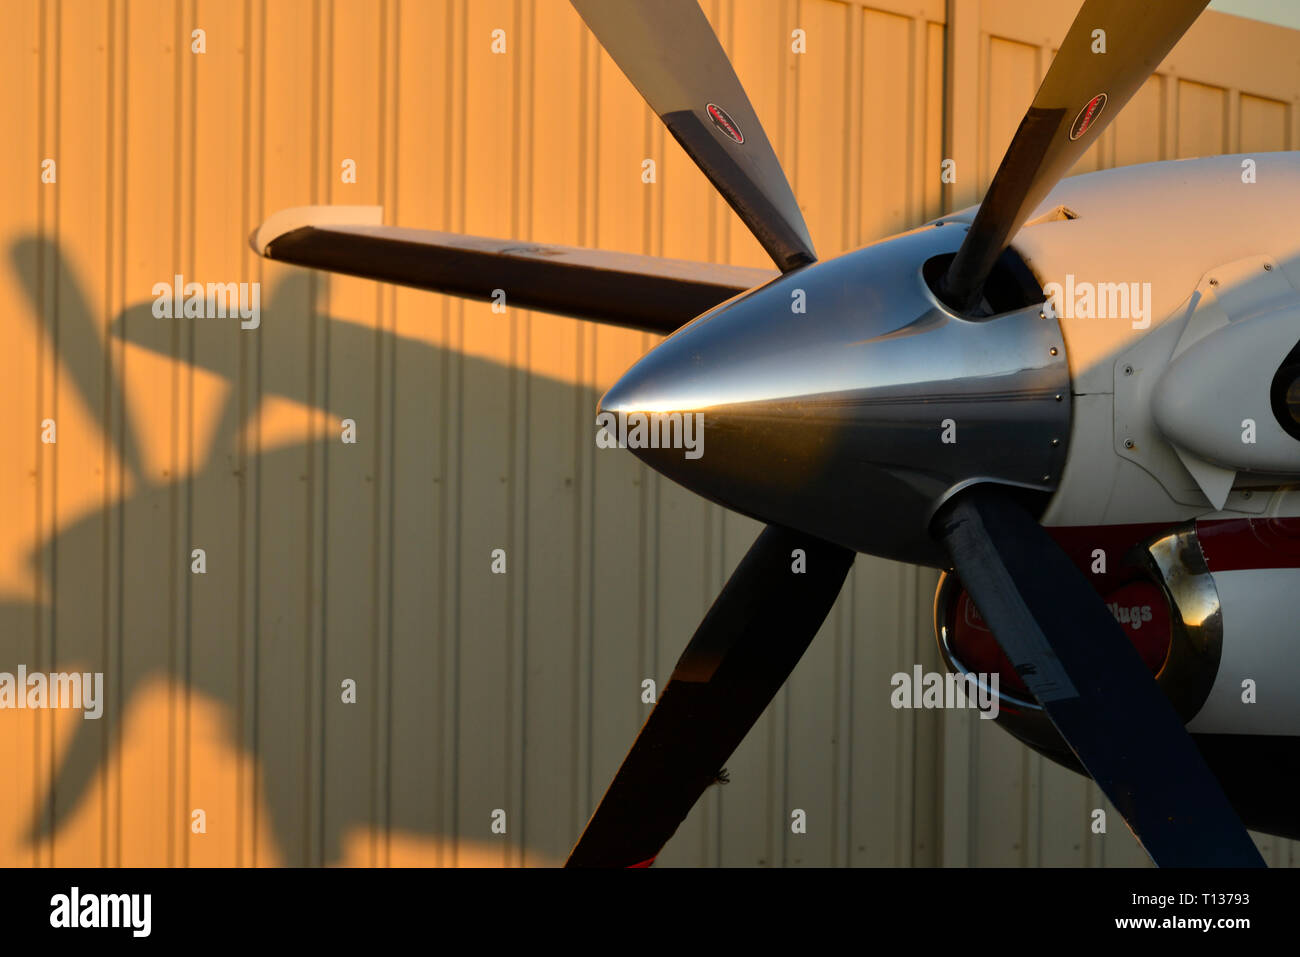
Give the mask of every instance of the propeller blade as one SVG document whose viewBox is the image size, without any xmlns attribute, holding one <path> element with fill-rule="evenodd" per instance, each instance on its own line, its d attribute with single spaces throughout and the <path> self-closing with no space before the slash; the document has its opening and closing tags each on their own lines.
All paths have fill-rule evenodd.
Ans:
<svg viewBox="0 0 1300 957">
<path fill-rule="evenodd" d="M 786 680 L 829 613 L 855 557 L 851 550 L 778 526 L 767 526 L 757 538 L 695 632 L 625 760 L 570 855 L 566 866 L 624 867 L 650 864 L 706 789 L 717 780 L 724 764 Z M 792 572 L 792 551 L 805 551 L 806 572 Z"/>
<path fill-rule="evenodd" d="M 690 156 L 727 201 L 783 272 L 817 259 L 807 228 L 790 186 L 744 90 L 707 19 L 694 0 L 570 0 L 605 49 Z"/>
<path fill-rule="evenodd" d="M 254 251 L 268 259 L 475 299 L 490 300 L 503 292 L 510 306 L 574 317 L 666 335 L 717 305 L 775 277 L 770 270 L 703 263 L 632 254 L 382 225 L 381 206 L 315 206 L 284 209 L 270 216 L 250 239 Z"/>
<path fill-rule="evenodd" d="M 1264 866 L 1263 859 L 1168 699 L 1091 585 L 1038 522 L 1003 489 L 979 485 L 961 493 L 936 516 L 935 531 L 948 549 L 958 575 L 1004 652 L 1070 747 L 1159 866 Z"/>
<path fill-rule="evenodd" d="M 942 281 L 939 297 L 960 312 L 970 313 L 979 305 L 982 288 L 1000 254 L 1034 210 L 1117 115 L 1207 5 L 1208 0 L 1088 0 L 1083 5 L 1006 152 L 965 239 Z"/>
</svg>

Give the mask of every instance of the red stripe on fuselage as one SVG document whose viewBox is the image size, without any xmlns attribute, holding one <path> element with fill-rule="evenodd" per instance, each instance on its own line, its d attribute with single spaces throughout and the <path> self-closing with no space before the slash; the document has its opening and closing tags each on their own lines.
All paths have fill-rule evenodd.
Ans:
<svg viewBox="0 0 1300 957">
<path fill-rule="evenodd" d="M 1209 570 L 1214 571 L 1278 568 L 1300 568 L 1300 518 L 1252 518 L 1197 520 L 1196 529 Z M 1112 578 L 1121 568 L 1124 556 L 1138 543 L 1176 527 L 1179 523 L 1138 523 L 1122 525 L 1046 527 L 1048 532 L 1076 566 L 1086 574 L 1103 593 L 1121 582 Z M 1106 554 L 1106 574 L 1093 573 L 1094 551 L 1101 548 Z"/>
<path fill-rule="evenodd" d="M 1240 519 L 1197 521 L 1197 534 L 1210 572 L 1235 570 L 1300 567 L 1300 518 L 1248 518 Z"/>
</svg>

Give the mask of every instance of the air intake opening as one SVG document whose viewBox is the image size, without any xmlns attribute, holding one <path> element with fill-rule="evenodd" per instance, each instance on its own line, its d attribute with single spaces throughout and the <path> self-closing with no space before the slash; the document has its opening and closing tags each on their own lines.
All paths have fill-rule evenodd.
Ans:
<svg viewBox="0 0 1300 957">
<path fill-rule="evenodd" d="M 1287 433 L 1294 438 L 1300 439 L 1300 343 L 1298 343 L 1285 358 L 1273 377 L 1270 391 L 1271 405 L 1276 420 Z"/>
<path fill-rule="evenodd" d="M 1046 296 L 1033 273 L 1018 254 L 1009 246 L 998 258 L 981 292 L 981 301 L 976 309 L 963 315 L 971 319 L 982 319 L 1026 308 L 1046 301 Z M 922 275 L 927 285 L 939 300 L 952 308 L 940 291 L 941 284 L 956 253 L 939 254 L 925 262 L 922 268 Z"/>
</svg>

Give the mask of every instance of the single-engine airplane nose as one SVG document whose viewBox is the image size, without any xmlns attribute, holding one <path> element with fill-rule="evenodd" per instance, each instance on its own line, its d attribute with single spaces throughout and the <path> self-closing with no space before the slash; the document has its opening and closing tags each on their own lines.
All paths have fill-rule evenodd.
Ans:
<svg viewBox="0 0 1300 957">
<path fill-rule="evenodd" d="M 956 225 L 918 230 L 846 255 L 798 269 L 717 307 L 677 331 L 635 364 L 602 398 L 599 422 L 647 464 L 686 487 L 720 504 L 770 523 L 796 528 L 852 549 L 899 560 L 941 566 L 948 561 L 942 545 L 927 532 L 932 515 L 955 491 L 982 480 L 1047 493 L 1055 488 L 1065 458 L 1070 412 L 1068 373 L 1060 327 L 1035 301 L 984 319 L 963 319 L 941 303 L 927 283 L 959 245 L 965 230 Z M 1027 287 L 1020 301 L 1042 299 Z"/>
</svg>

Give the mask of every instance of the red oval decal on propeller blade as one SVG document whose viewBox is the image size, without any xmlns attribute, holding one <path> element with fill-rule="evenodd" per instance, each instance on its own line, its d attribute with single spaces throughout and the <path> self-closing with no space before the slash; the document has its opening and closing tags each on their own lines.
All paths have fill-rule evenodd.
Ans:
<svg viewBox="0 0 1300 957">
<path fill-rule="evenodd" d="M 713 103 L 709 103 L 705 108 L 714 126 L 729 138 L 739 144 L 744 144 L 744 136 L 727 112 Z"/>
<path fill-rule="evenodd" d="M 1106 93 L 1099 93 L 1091 99 L 1087 105 L 1080 111 L 1073 123 L 1070 132 L 1070 140 L 1076 140 L 1083 136 L 1093 124 L 1104 108 L 1108 98 Z"/>
</svg>

